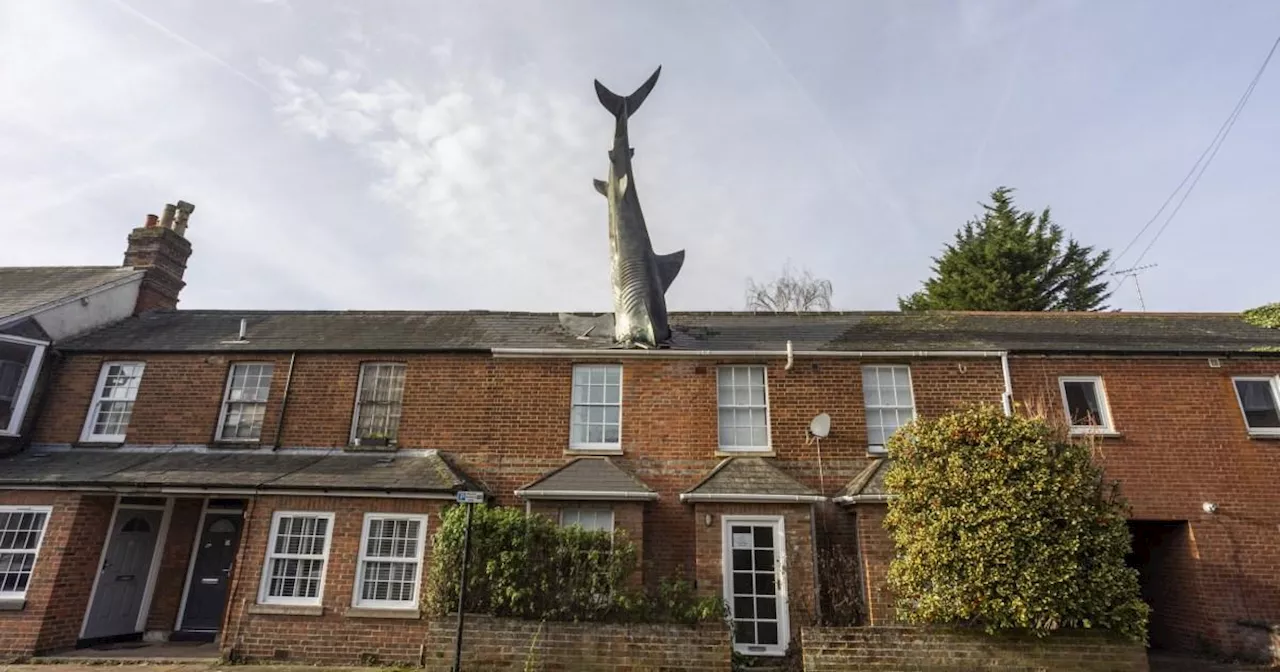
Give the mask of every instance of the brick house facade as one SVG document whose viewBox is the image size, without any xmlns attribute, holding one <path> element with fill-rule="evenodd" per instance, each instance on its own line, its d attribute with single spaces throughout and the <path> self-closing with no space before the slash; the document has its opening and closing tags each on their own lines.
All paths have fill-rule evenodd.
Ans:
<svg viewBox="0 0 1280 672">
<path fill-rule="evenodd" d="M 1247 428 L 1233 377 L 1276 378 L 1280 360 L 1257 348 L 1280 346 L 1280 333 L 1252 327 L 1233 315 L 823 313 L 807 315 L 674 314 L 671 349 L 619 350 L 568 329 L 557 315 L 524 313 L 275 312 L 157 310 L 60 344 L 28 450 L 0 461 L 0 520 L 35 548 L 16 547 L 0 598 L 0 653 L 23 656 L 118 637 L 212 637 L 224 651 L 247 657 L 341 662 L 418 660 L 430 628 L 417 606 L 440 512 L 459 490 L 483 489 L 492 502 L 591 526 L 624 530 L 640 544 L 644 584 L 679 573 L 695 579 L 700 593 L 723 595 L 735 614 L 741 652 L 780 654 L 806 624 L 831 618 L 820 556 L 832 553 L 861 578 L 866 621 L 887 624 L 894 619 L 884 577 L 893 550 L 880 523 L 885 508 L 879 443 L 901 422 L 977 405 L 1043 404 L 1067 415 L 1083 404 L 1101 408 L 1101 458 L 1132 504 L 1138 563 L 1153 615 L 1152 642 L 1173 648 L 1236 647 L 1238 621 L 1280 621 L 1278 472 L 1263 407 L 1249 398 L 1259 426 Z M 812 437 L 809 422 L 823 412 L 832 420 L 828 436 Z M 127 402 L 125 421 L 108 426 L 103 417 Z"/>
</svg>

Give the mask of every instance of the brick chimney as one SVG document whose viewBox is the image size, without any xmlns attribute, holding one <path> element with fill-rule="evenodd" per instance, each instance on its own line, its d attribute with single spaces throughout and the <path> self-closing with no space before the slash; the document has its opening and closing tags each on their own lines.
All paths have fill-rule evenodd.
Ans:
<svg viewBox="0 0 1280 672">
<path fill-rule="evenodd" d="M 175 309 L 178 303 L 179 295 L 185 284 L 183 277 L 192 248 L 185 236 L 188 220 L 195 206 L 183 200 L 175 204 L 166 204 L 163 216 L 147 215 L 144 226 L 134 229 L 129 235 L 123 265 L 146 271 L 139 292 L 135 306 L 134 315 L 158 309 Z"/>
</svg>

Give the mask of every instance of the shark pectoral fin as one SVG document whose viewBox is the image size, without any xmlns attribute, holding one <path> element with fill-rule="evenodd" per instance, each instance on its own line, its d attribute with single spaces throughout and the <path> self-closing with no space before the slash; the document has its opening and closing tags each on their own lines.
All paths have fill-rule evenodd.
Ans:
<svg viewBox="0 0 1280 672">
<path fill-rule="evenodd" d="M 656 256 L 656 260 L 658 272 L 658 276 L 664 293 L 667 291 L 681 269 L 685 258 L 685 251 L 681 250 L 670 254 Z"/>
<path fill-rule="evenodd" d="M 607 196 L 607 184 L 605 181 L 597 179 L 593 179 L 593 185 L 596 191 L 602 195 Z"/>
<path fill-rule="evenodd" d="M 618 181 L 618 196 L 620 197 L 626 194 L 629 181 L 627 175 L 623 175 Z"/>
</svg>

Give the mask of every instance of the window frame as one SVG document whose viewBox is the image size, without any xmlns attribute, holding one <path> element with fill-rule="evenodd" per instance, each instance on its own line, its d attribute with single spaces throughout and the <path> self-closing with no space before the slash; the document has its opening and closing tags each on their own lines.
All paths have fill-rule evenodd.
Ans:
<svg viewBox="0 0 1280 672">
<path fill-rule="evenodd" d="M 597 530 L 593 529 L 587 531 L 606 531 L 612 536 L 617 528 L 616 514 L 612 506 L 573 505 L 561 507 L 558 513 L 558 522 L 561 527 L 568 527 L 572 525 L 578 525 L 582 527 L 580 522 L 566 525 L 565 520 L 565 513 L 569 511 L 577 512 L 580 521 L 582 512 L 589 511 L 596 515 L 602 512 L 607 512 L 609 515 L 609 526 L 607 530 Z"/>
<path fill-rule="evenodd" d="M 1251 436 L 1274 437 L 1280 437 L 1280 428 L 1252 428 L 1246 415 L 1239 389 L 1236 384 L 1238 381 L 1257 382 L 1265 382 L 1269 383 L 1273 403 L 1280 414 L 1280 376 L 1246 376 L 1232 376 L 1231 381 L 1232 389 L 1236 399 L 1247 434 Z"/>
<path fill-rule="evenodd" d="M 45 341 L 4 334 L 0 334 L 0 342 L 4 342 L 33 347 L 30 361 L 19 385 L 17 395 L 14 399 L 12 414 L 8 426 L 0 426 L 0 436 L 15 437 L 20 435 L 23 423 L 36 383 L 46 350 L 49 344 Z"/>
<path fill-rule="evenodd" d="M 93 434 L 99 404 L 106 400 L 102 395 L 108 372 L 111 366 L 136 366 L 140 368 L 137 374 L 138 380 L 138 386 L 134 391 L 134 398 L 123 401 L 136 402 L 138 390 L 145 372 L 146 363 L 142 361 L 104 361 L 101 366 L 100 371 L 93 393 L 80 438 L 81 442 L 123 443 L 127 435 L 128 422 L 125 426 L 126 433 L 115 435 L 99 435 Z"/>
<path fill-rule="evenodd" d="M 270 401 L 270 389 L 274 382 L 274 362 L 256 360 L 232 361 L 227 370 L 224 392 L 220 405 L 218 422 L 215 431 L 214 442 L 233 444 L 240 443 L 257 443 L 261 441 L 262 430 L 266 428 L 267 412 Z M 272 366 L 272 375 L 268 382 L 266 399 L 260 402 L 231 402 L 229 398 L 236 368 L 242 366 L 256 366 Z M 237 437 L 222 438 L 230 403 L 263 403 L 263 425 L 259 429 L 258 437 L 254 438 Z"/>
<path fill-rule="evenodd" d="M 0 553 L 12 552 L 28 553 L 32 554 L 31 573 L 26 586 L 22 591 L 6 591 L 0 590 L 0 600 L 25 600 L 32 582 L 35 578 L 40 557 L 40 553 L 47 535 L 53 507 L 45 505 L 0 505 L 0 513 L 27 513 L 44 514 L 44 520 L 39 531 L 39 536 L 35 548 L 30 551 L 25 550 L 17 551 L 0 549 Z"/>
<path fill-rule="evenodd" d="M 273 512 L 271 519 L 257 599 L 257 604 L 268 605 L 299 606 L 322 606 L 324 593 L 327 576 L 330 566 L 335 517 L 333 512 L 284 510 Z M 311 517 L 327 520 L 324 551 L 321 555 L 322 567 L 318 584 L 316 597 L 308 598 L 269 596 L 269 589 L 272 576 L 271 566 L 274 559 L 281 558 L 315 559 L 311 556 L 303 556 L 295 554 L 276 554 L 274 550 L 279 528 L 279 520 L 284 517 Z"/>
<path fill-rule="evenodd" d="M 722 364 L 716 366 L 716 380 L 715 384 L 716 400 L 717 452 L 722 453 L 742 454 L 747 453 L 773 453 L 768 366 L 763 364 Z M 725 370 L 743 368 L 747 369 L 758 368 L 762 371 L 763 379 L 765 429 L 766 443 L 762 446 L 725 446 L 721 434 L 720 411 L 725 408 L 758 408 L 754 406 L 723 406 L 720 397 L 720 377 Z"/>
<path fill-rule="evenodd" d="M 365 383 L 366 367 L 397 366 L 402 368 L 404 372 L 401 378 L 400 403 L 400 415 L 396 421 L 395 437 L 387 437 L 388 446 L 398 444 L 400 424 L 403 420 L 404 396 L 407 380 L 408 368 L 406 362 L 384 361 L 361 362 L 359 367 L 357 388 L 353 408 L 353 413 L 349 436 L 349 445 L 358 445 L 359 441 L 370 437 L 362 437 L 358 436 L 360 413 L 362 406 L 362 395 Z"/>
<path fill-rule="evenodd" d="M 867 364 L 860 367 L 860 383 L 862 387 L 863 397 L 864 425 L 867 430 L 867 448 L 866 452 L 870 455 L 887 455 L 887 447 L 883 444 L 872 444 L 870 440 L 870 426 L 867 411 L 873 408 L 878 409 L 884 409 L 889 408 L 898 410 L 906 407 L 899 406 L 868 406 L 866 402 L 866 369 L 889 369 L 902 368 L 906 369 L 908 388 L 911 400 L 911 421 L 918 417 L 914 387 L 914 382 L 910 364 Z M 887 443 L 888 436 L 884 437 Z"/>
<path fill-rule="evenodd" d="M 1114 421 L 1102 375 L 1077 375 L 1075 376 L 1059 376 L 1058 381 L 1058 388 L 1070 435 L 1113 435 L 1117 433 L 1114 425 Z M 1065 387 L 1066 383 L 1093 383 L 1099 409 L 1103 415 L 1098 425 L 1074 425 Z"/>
<path fill-rule="evenodd" d="M 425 574 L 425 552 L 429 514 L 414 514 L 366 512 L 363 519 L 351 605 L 358 608 L 396 610 L 417 609 L 421 594 L 421 589 Z M 418 531 L 416 565 L 412 599 L 405 601 L 366 599 L 361 598 L 364 583 L 365 565 L 367 561 L 387 561 L 388 558 L 367 556 L 367 546 L 371 523 L 375 519 L 416 521 L 420 523 Z M 405 560 L 392 558 L 391 562 L 405 562 Z"/>
<path fill-rule="evenodd" d="M 570 386 L 569 451 L 622 453 L 623 404 L 624 382 L 625 368 L 621 363 L 577 363 L 572 366 Z M 607 403 L 592 403 L 576 404 L 573 399 L 573 393 L 577 386 L 576 377 L 578 369 L 589 369 L 596 368 L 607 369 L 612 367 L 618 369 L 618 400 L 616 404 L 618 411 L 618 440 L 614 442 L 575 442 L 574 437 L 574 411 L 578 406 L 588 407 L 609 407 L 615 405 Z"/>
</svg>

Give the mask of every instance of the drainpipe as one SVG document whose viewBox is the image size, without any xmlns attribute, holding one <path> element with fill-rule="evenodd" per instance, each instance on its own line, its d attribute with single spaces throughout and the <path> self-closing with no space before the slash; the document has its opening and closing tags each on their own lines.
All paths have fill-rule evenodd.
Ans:
<svg viewBox="0 0 1280 672">
<path fill-rule="evenodd" d="M 1013 393 L 1009 362 L 1008 353 L 1007 351 L 1000 354 L 1004 386 L 1004 391 L 1002 395 L 1002 402 L 1003 410 L 1006 416 L 1011 416 L 1013 413 Z"/>
<path fill-rule="evenodd" d="M 292 376 L 296 359 L 297 351 L 291 352 L 286 378 L 273 445 L 272 451 L 280 450 L 282 443 L 282 432 L 291 385 Z"/>
</svg>

